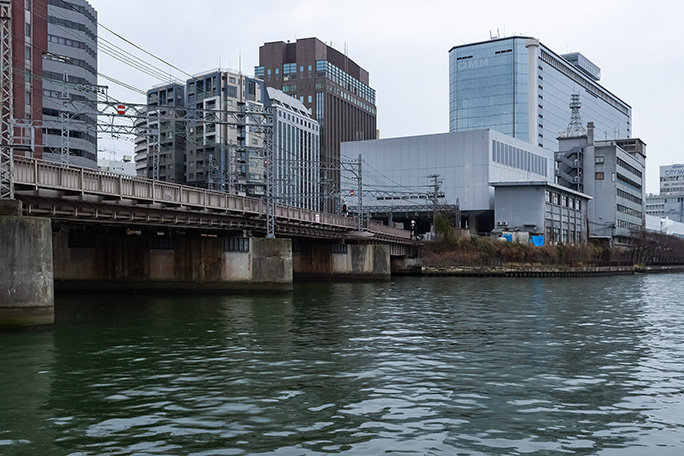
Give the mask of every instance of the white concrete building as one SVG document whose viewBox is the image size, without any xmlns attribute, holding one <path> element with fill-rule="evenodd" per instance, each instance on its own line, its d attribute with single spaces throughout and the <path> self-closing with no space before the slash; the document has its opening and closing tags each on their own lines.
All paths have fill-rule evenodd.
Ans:
<svg viewBox="0 0 684 456">
<path fill-rule="evenodd" d="M 616 244 L 628 244 L 631 231 L 645 229 L 644 183 L 645 167 L 645 143 L 637 138 L 614 140 L 594 140 L 594 123 L 588 122 L 586 134 L 573 137 L 559 138 L 559 150 L 556 154 L 556 175 L 560 185 L 582 192 L 592 197 L 588 209 L 589 237 L 609 237 Z"/>
<path fill-rule="evenodd" d="M 646 214 L 659 217 L 666 217 L 673 221 L 680 222 L 684 222 L 684 164 L 674 164 L 660 167 L 660 195 L 648 195 L 646 198 Z"/>
<path fill-rule="evenodd" d="M 399 191 L 410 189 L 426 191 L 426 186 L 429 182 L 429 176 L 438 175 L 443 182 L 439 189 L 444 193 L 445 204 L 460 204 L 462 227 L 468 226 L 471 231 L 485 233 L 494 229 L 494 189 L 489 182 L 517 182 L 540 181 L 553 182 L 553 153 L 542 148 L 491 129 L 475 131 L 456 132 L 409 137 L 342 143 L 342 155 L 348 157 L 362 157 L 364 187 L 379 185 Z M 369 198 L 364 197 L 364 204 L 374 204 Z M 349 201 L 352 208 L 355 202 Z"/>
<path fill-rule="evenodd" d="M 274 192 L 278 202 L 298 207 L 314 210 L 321 210 L 324 202 L 322 192 L 320 156 L 320 130 L 318 122 L 311 118 L 307 109 L 301 101 L 278 90 L 268 86 L 267 91 L 268 97 L 266 104 L 274 109 L 275 119 L 273 144 L 274 154 L 275 187 Z"/>
</svg>

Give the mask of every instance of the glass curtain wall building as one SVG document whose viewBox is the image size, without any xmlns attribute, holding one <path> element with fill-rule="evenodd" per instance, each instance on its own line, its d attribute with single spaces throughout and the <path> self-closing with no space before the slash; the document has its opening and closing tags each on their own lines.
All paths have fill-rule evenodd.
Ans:
<svg viewBox="0 0 684 456">
<path fill-rule="evenodd" d="M 599 85 L 600 69 L 579 53 L 558 55 L 534 38 L 518 36 L 452 47 L 449 54 L 450 96 L 450 131 L 455 132 L 490 128 L 550 150 L 556 150 L 559 133 L 565 131 L 569 124 L 571 112 L 568 105 L 572 94 L 580 94 L 583 120 L 594 122 L 597 139 L 631 138 L 631 107 Z"/>
</svg>

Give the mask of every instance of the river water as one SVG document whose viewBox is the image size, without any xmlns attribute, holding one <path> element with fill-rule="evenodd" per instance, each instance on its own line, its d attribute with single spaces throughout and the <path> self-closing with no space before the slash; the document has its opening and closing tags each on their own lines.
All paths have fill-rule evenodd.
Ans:
<svg viewBox="0 0 684 456">
<path fill-rule="evenodd" d="M 547 455 L 551 454 L 684 455 L 684 274 L 583 278 L 399 278 L 386 283 L 299 283 L 290 293 L 241 295 L 81 295 L 56 297 L 56 328 L 45 333 L 0 333 L 0 455 L 310 455 L 333 454 L 358 455 Z"/>
</svg>

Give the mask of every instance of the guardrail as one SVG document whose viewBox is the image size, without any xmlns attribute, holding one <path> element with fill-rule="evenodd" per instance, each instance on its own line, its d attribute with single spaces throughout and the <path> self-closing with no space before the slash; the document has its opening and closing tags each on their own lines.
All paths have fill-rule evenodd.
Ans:
<svg viewBox="0 0 684 456">
<path fill-rule="evenodd" d="M 211 211 L 221 211 L 258 217 L 266 215 L 266 202 L 260 198 L 234 195 L 217 191 L 100 171 L 23 157 L 14 157 L 14 184 L 19 186 L 62 191 L 73 194 L 102 196 Z M 279 204 L 275 204 L 276 224 L 278 219 L 314 225 L 327 226 L 353 231 L 357 225 L 355 219 L 338 215 Z M 408 239 L 411 233 L 374 222 L 367 222 L 363 226 L 370 232 Z"/>
</svg>

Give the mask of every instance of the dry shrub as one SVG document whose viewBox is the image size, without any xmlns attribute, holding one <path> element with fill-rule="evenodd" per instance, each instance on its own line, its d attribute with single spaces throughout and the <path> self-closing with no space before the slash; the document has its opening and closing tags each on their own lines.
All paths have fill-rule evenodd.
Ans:
<svg viewBox="0 0 684 456">
<path fill-rule="evenodd" d="M 468 239 L 460 239 L 456 242 L 444 243 L 429 243 L 422 247 L 421 255 L 425 265 L 443 266 L 450 265 L 483 266 L 496 266 L 506 263 L 553 265 L 587 262 L 597 260 L 602 252 L 594 246 L 584 245 L 548 245 L 540 247 L 536 247 L 531 244 L 498 241 L 487 238 L 472 237 Z"/>
</svg>

